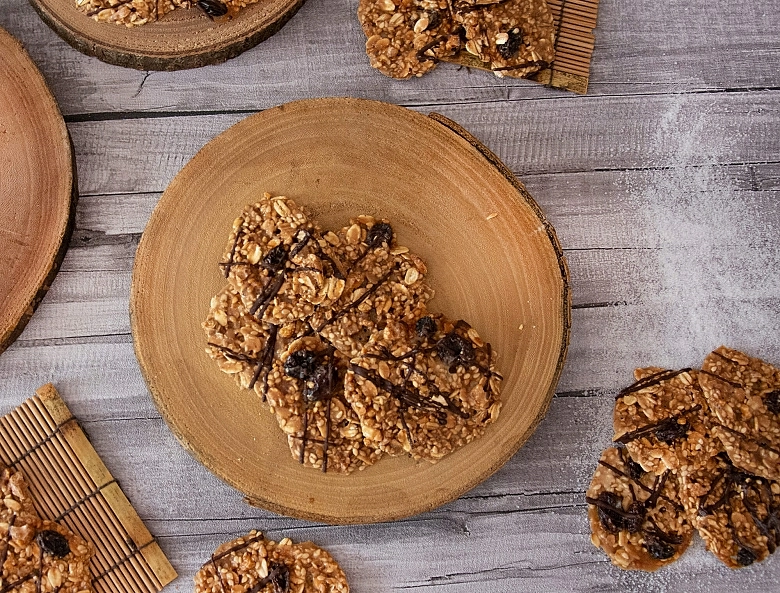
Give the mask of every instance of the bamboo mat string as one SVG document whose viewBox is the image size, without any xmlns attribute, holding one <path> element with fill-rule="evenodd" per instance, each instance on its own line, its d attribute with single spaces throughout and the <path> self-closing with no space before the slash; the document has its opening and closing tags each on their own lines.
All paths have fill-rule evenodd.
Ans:
<svg viewBox="0 0 780 593">
<path fill-rule="evenodd" d="M 162 552 L 156 539 L 147 530 L 122 492 L 119 482 L 108 472 L 77 421 L 50 384 L 38 390 L 38 394 L 23 403 L 0 419 L 0 461 L 24 473 L 36 508 L 41 516 L 61 523 L 94 544 L 95 552 L 90 562 L 95 593 L 156 593 L 176 577 L 176 573 Z"/>
</svg>

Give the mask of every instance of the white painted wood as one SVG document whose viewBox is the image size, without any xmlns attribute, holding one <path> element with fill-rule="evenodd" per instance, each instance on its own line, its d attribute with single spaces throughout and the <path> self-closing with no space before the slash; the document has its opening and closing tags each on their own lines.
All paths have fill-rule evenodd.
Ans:
<svg viewBox="0 0 780 593">
<path fill-rule="evenodd" d="M 392 81 L 369 69 L 362 50 L 363 36 L 353 16 L 356 0 L 311 0 L 277 36 L 224 65 L 183 72 L 149 74 L 110 66 L 75 52 L 46 28 L 26 3 L 0 0 L 0 24 L 20 39 L 44 73 L 67 118 L 76 153 L 81 194 L 74 234 L 60 274 L 20 339 L 0 357 L 0 411 L 11 409 L 46 381 L 54 381 L 182 576 L 166 590 L 189 593 L 194 572 L 218 544 L 252 528 L 324 544 L 342 562 L 356 593 L 379 593 L 411 589 L 428 592 L 599 591 L 684 592 L 775 591 L 780 577 L 780 557 L 738 572 L 725 569 L 698 544 L 676 564 L 653 575 L 622 573 L 590 544 L 583 495 L 599 453 L 610 440 L 612 397 L 638 365 L 695 366 L 713 348 L 723 342 L 780 363 L 780 55 L 780 16 L 775 0 L 736 3 L 719 0 L 664 3 L 602 0 L 589 96 L 578 97 L 536 85 L 448 67 L 416 81 Z M 555 226 L 571 269 L 574 312 L 569 356 L 548 415 L 527 444 L 493 477 L 452 503 L 425 515 L 384 525 L 333 527 L 298 521 L 246 506 L 237 494 L 194 461 L 175 440 L 152 403 L 138 369 L 129 333 L 128 296 L 135 247 L 161 191 L 204 143 L 251 112 L 300 98 L 341 95 L 381 99 L 449 116 L 476 135 L 517 173 Z"/>
</svg>

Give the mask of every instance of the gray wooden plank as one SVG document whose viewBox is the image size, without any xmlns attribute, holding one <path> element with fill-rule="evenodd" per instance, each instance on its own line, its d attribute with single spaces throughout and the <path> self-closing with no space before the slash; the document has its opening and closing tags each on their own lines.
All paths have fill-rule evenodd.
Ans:
<svg viewBox="0 0 780 593">
<path fill-rule="evenodd" d="M 566 98 L 550 102 L 509 102 L 499 109 L 490 104 L 436 106 L 435 110 L 461 124 L 494 151 L 513 171 L 523 175 L 608 169 L 673 169 L 676 175 L 668 187 L 656 190 L 672 191 L 699 174 L 710 184 L 718 180 L 705 177 L 711 172 L 697 169 L 703 165 L 777 162 L 780 151 L 779 123 L 780 91 L 765 92 L 635 97 Z M 70 123 L 69 127 L 75 146 L 81 194 L 159 192 L 207 141 L 246 116 L 242 114 L 215 115 Z M 650 191 L 642 183 L 632 191 Z"/>
<path fill-rule="evenodd" d="M 268 41 L 225 64 L 176 73 L 145 73 L 107 65 L 74 51 L 49 30 L 26 3 L 4 0 L 0 24 L 23 42 L 52 87 L 66 115 L 101 112 L 263 109 L 283 102 L 315 96 L 352 96 L 373 98 L 406 105 L 463 102 L 491 102 L 536 98 L 561 98 L 568 94 L 525 81 L 497 79 L 489 73 L 461 70 L 447 64 L 419 80 L 393 81 L 371 69 L 363 50 L 365 38 L 354 15 L 357 0 L 309 0 L 288 25 Z M 775 32 L 780 28 L 780 17 L 773 0 L 758 0 L 747 5 L 719 0 L 667 4 L 646 0 L 629 4 L 602 0 L 597 31 L 590 89 L 591 95 L 676 93 L 741 88 L 777 88 L 780 84 L 780 53 L 777 49 Z"/>
</svg>

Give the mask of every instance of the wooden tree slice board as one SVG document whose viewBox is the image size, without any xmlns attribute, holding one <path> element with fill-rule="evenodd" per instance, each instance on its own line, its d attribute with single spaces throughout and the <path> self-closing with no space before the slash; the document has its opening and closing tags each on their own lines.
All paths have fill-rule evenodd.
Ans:
<svg viewBox="0 0 780 593">
<path fill-rule="evenodd" d="M 183 445 L 205 466 L 244 494 L 249 502 L 283 514 L 333 523 L 358 523 L 391 520 L 429 510 L 461 495 L 500 468 L 531 435 L 548 408 L 567 351 L 570 322 L 570 299 L 567 268 L 554 231 L 528 193 L 494 155 L 454 123 L 438 115 L 428 117 L 397 106 L 356 99 L 318 99 L 291 103 L 251 116 L 212 140 L 187 164 L 166 189 L 147 226 L 138 249 L 131 288 L 131 323 L 135 348 L 142 371 L 159 410 Z M 304 468 L 293 458 L 272 414 L 253 392 L 240 389 L 205 353 L 206 339 L 200 325 L 208 312 L 210 300 L 226 283 L 218 268 L 234 217 L 266 191 L 290 196 L 309 209 L 324 228 L 338 229 L 361 212 L 391 220 L 400 242 L 425 258 L 436 295 L 428 309 L 467 320 L 498 350 L 498 368 L 505 378 L 501 416 L 485 435 L 434 465 L 405 458 L 385 458 L 366 470 L 345 476 Z"/>
<path fill-rule="evenodd" d="M 177 70 L 221 63 L 253 47 L 275 33 L 297 12 L 306 0 L 262 0 L 241 10 L 234 19 L 222 22 L 213 21 L 199 8 L 184 9 L 177 8 L 156 22 L 130 28 L 112 23 L 97 22 L 77 9 L 75 0 L 29 0 L 45 22 L 70 45 L 81 52 L 112 64 L 144 70 Z"/>
<path fill-rule="evenodd" d="M 4 350 L 21 332 L 50 285 L 61 263 L 72 230 L 76 196 L 73 153 L 66 127 L 57 105 L 42 76 L 20 44 L 4 30 L 0 29 L 0 172 L 0 294 L 0 353 Z"/>
</svg>

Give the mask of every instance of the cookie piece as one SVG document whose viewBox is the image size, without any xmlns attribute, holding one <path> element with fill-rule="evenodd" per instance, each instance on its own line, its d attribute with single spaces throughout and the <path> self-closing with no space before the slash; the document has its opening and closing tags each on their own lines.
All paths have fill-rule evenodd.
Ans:
<svg viewBox="0 0 780 593">
<path fill-rule="evenodd" d="M 732 349 L 721 346 L 706 357 L 699 375 L 699 381 L 713 415 L 713 432 L 721 441 L 734 465 L 748 472 L 774 480 L 780 480 L 780 370 L 761 360 Z"/>
<path fill-rule="evenodd" d="M 730 568 L 739 568 L 763 560 L 780 545 L 780 483 L 745 472 L 735 467 L 726 454 L 721 454 L 708 460 L 707 464 L 691 472 L 683 472 L 681 478 L 681 499 L 697 529 L 711 552 Z"/>
<path fill-rule="evenodd" d="M 0 514 L 0 577 L 5 589 L 23 593 L 83 593 L 92 590 L 92 582 L 88 564 L 93 553 L 92 545 L 85 540 L 55 522 L 41 519 L 35 511 L 21 472 L 4 467 L 0 471 L 0 491 L 4 498 Z"/>
<path fill-rule="evenodd" d="M 359 415 L 363 434 L 380 449 L 392 455 L 408 453 L 414 458 L 436 461 L 481 435 L 487 426 L 498 418 L 501 406 L 499 395 L 501 376 L 495 372 L 496 354 L 465 321 L 453 322 L 441 316 L 426 316 L 416 322 L 416 332 L 400 322 L 392 322 L 381 332 L 374 335 L 358 357 L 352 360 L 345 381 L 345 397 Z"/>
<path fill-rule="evenodd" d="M 232 286 L 228 285 L 212 298 L 209 313 L 202 325 L 207 337 L 206 352 L 212 359 L 216 360 L 220 370 L 234 377 L 239 386 L 254 390 L 265 402 L 267 387 L 267 377 L 274 360 L 284 352 L 291 342 L 304 334 L 309 327 L 302 322 L 295 322 L 277 326 L 258 322 L 256 318 L 248 314 L 240 296 Z"/>
<path fill-rule="evenodd" d="M 341 297 L 329 308 L 320 305 L 309 320 L 312 329 L 348 357 L 356 357 L 371 337 L 381 331 L 392 321 L 414 322 L 426 314 L 426 303 L 433 297 L 434 291 L 423 281 L 428 269 L 421 259 L 406 248 L 396 244 L 392 228 L 386 221 L 378 221 L 369 216 L 361 216 L 336 233 L 326 234 L 326 241 L 332 245 L 339 260 L 344 262 L 346 280 Z"/>
<path fill-rule="evenodd" d="M 235 221 L 220 267 L 228 281 L 240 295 L 249 314 L 267 323 L 277 325 L 304 319 L 312 314 L 316 306 L 329 306 L 340 296 L 344 287 L 344 277 L 328 243 L 320 239 L 320 230 L 292 200 L 283 196 L 273 197 L 267 192 L 260 201 L 247 207 Z"/>
<path fill-rule="evenodd" d="M 631 457 L 646 470 L 660 475 L 667 470 L 675 471 L 700 465 L 722 450 L 720 442 L 710 435 L 706 403 L 697 380 L 698 372 L 691 369 L 673 371 L 650 367 L 635 370 L 636 382 L 620 392 L 616 398 L 614 413 L 614 441 L 626 446 Z"/>
<path fill-rule="evenodd" d="M 462 2 L 456 5 L 455 20 L 463 25 L 466 39 L 465 50 L 469 53 L 476 56 L 491 69 L 497 73 L 519 77 L 528 75 L 548 66 L 553 62 L 555 53 L 554 46 L 555 31 L 552 16 L 545 0 L 508 0 L 504 2 L 487 5 L 476 3 L 466 7 Z"/>
<path fill-rule="evenodd" d="M 329 553 L 311 542 L 295 544 L 285 537 L 278 543 L 265 539 L 262 533 L 253 530 L 247 535 L 221 545 L 216 550 L 209 561 L 202 566 L 194 577 L 196 593 L 286 593 L 349 593 L 349 587 L 344 572 Z"/>
<path fill-rule="evenodd" d="M 610 448 L 603 452 L 586 496 L 589 505 L 588 514 L 592 533 L 591 540 L 594 545 L 603 549 L 615 565 L 625 569 L 653 571 L 676 560 L 687 549 L 692 537 L 693 529 L 678 498 L 678 479 L 669 470 L 659 476 L 645 471 L 629 457 L 626 449 Z"/>
<path fill-rule="evenodd" d="M 456 23 L 452 19 L 447 0 L 360 0 L 357 14 L 367 38 L 366 50 L 371 66 L 389 77 L 403 79 L 422 75 L 436 67 L 440 59 L 454 55 L 460 49 L 461 41 Z"/>
<path fill-rule="evenodd" d="M 286 434 L 292 456 L 305 466 L 340 473 L 349 473 L 375 463 L 383 454 L 362 435 L 358 417 L 344 398 L 344 379 L 349 359 L 313 334 L 294 341 L 280 358 L 274 362 L 268 377 L 268 401 L 282 430 Z"/>
</svg>

